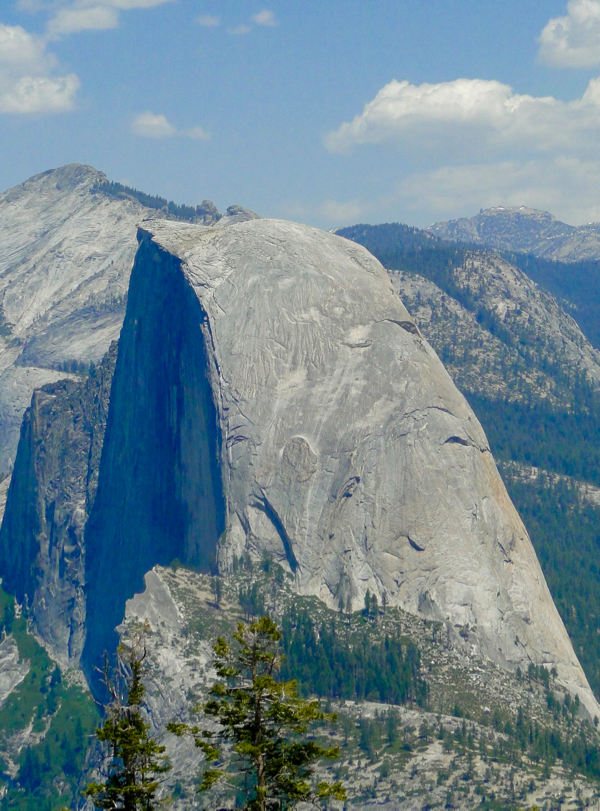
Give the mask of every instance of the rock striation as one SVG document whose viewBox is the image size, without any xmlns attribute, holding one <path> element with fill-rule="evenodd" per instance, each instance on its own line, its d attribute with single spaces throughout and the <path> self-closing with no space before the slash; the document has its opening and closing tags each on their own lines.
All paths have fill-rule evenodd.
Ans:
<svg viewBox="0 0 600 811">
<path fill-rule="evenodd" d="M 241 554 L 270 555 L 293 574 L 297 591 L 316 596 L 333 608 L 360 609 L 367 590 L 389 603 L 430 619 L 465 627 L 478 651 L 507 668 L 533 663 L 557 667 L 561 684 L 577 694 L 592 715 L 599 711 L 551 598 L 526 531 L 506 493 L 481 426 L 394 291 L 385 270 L 366 250 L 344 239 L 303 226 L 272 220 L 252 220 L 212 229 L 163 221 L 142 225 L 114 378 L 96 499 L 85 532 L 88 633 L 84 658 L 88 672 L 122 617 L 126 599 L 143 588 L 143 576 L 153 565 L 177 558 L 203 566 L 216 557 L 224 570 Z"/>
</svg>

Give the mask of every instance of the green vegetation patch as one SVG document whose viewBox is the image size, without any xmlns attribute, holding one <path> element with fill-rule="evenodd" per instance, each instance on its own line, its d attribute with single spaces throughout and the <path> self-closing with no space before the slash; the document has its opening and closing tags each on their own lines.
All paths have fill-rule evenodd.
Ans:
<svg viewBox="0 0 600 811">
<path fill-rule="evenodd" d="M 194 222 L 199 218 L 197 209 L 195 207 L 183 204 L 177 204 L 162 197 L 150 195 L 146 193 L 120 183 L 107 180 L 93 189 L 93 193 L 101 193 L 105 195 L 123 199 L 130 198 L 135 199 L 147 208 L 158 210 L 165 209 L 169 216 L 177 219 Z"/>
<path fill-rule="evenodd" d="M 551 472 L 571 477 L 600 486 L 600 404 L 596 395 L 596 406 L 587 409 L 587 389 L 580 400 L 573 392 L 573 410 L 560 409 L 542 401 L 523 402 L 492 399 L 469 393 L 467 399 L 483 426 L 495 458 L 500 461 L 515 461 Z M 548 522 L 554 521 L 556 516 L 549 513 Z M 552 507 L 547 499 L 544 505 Z"/>
<path fill-rule="evenodd" d="M 322 623 L 318 631 L 307 611 L 297 612 L 292 605 L 292 610 L 284 615 L 282 624 L 284 659 L 281 676 L 284 680 L 297 679 L 303 695 L 316 695 L 329 698 L 379 701 L 398 705 L 412 702 L 425 707 L 428 691 L 427 683 L 421 676 L 421 657 L 419 649 L 412 641 L 386 634 L 383 641 L 374 640 L 370 623 L 357 631 L 351 644 L 337 632 L 336 622 Z"/>
<path fill-rule="evenodd" d="M 585 499 L 576 486 L 562 479 L 552 480 L 542 473 L 529 482 L 515 476 L 509 468 L 502 468 L 508 491 L 528 530 L 553 598 L 595 695 L 600 695 L 600 599 L 600 508 Z"/>
<path fill-rule="evenodd" d="M 5 785 L 8 790 L 0 802 L 0 810 L 15 809 L 22 811 L 56 811 L 71 803 L 77 791 L 90 741 L 98 721 L 96 705 L 89 694 L 77 686 L 65 684 L 58 667 L 28 631 L 26 617 L 15 617 L 14 598 L 0 589 L 0 617 L 3 630 L 13 635 L 18 647 L 20 659 L 29 662 L 29 673 L 9 696 L 0 710 L 0 750 L 4 750 L 12 735 L 31 726 L 34 743 L 22 749 L 17 759 L 18 773 L 15 779 L 10 779 L 5 753 L 0 764 L 0 786 Z"/>
</svg>

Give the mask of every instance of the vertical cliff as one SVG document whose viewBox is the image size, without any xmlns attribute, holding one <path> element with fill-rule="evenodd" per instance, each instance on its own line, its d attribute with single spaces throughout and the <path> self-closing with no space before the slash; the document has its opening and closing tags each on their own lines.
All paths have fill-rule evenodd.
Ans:
<svg viewBox="0 0 600 811">
<path fill-rule="evenodd" d="M 86 577 L 88 585 L 87 639 L 84 659 L 89 672 L 104 648 L 112 649 L 116 640 L 115 628 L 123 618 L 126 600 L 143 589 L 144 575 L 155 563 L 170 563 L 175 557 L 206 570 L 215 559 L 218 539 L 225 527 L 223 494 L 219 467 L 220 439 L 201 326 L 207 318 L 177 259 L 163 252 L 143 234 L 132 272 L 126 317 L 120 340 L 97 495 L 86 530 Z"/>
<path fill-rule="evenodd" d="M 6 511 L 0 534 L 0 567 L 5 585 L 19 600 L 31 606 L 37 632 L 63 665 L 79 663 L 85 632 L 85 566 L 84 529 L 96 492 L 99 462 L 104 436 L 111 384 L 117 350 L 115 342 L 104 359 L 91 373 L 85 382 L 66 380 L 44 386 L 34 392 L 31 405 L 24 416 L 15 467 L 8 494 Z"/>
</svg>

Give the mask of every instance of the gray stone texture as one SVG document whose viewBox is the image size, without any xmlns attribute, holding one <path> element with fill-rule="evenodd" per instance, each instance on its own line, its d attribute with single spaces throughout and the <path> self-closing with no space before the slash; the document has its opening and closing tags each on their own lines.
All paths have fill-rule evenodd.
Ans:
<svg viewBox="0 0 600 811">
<path fill-rule="evenodd" d="M 71 365 L 99 362 L 113 340 L 118 338 L 124 316 L 129 276 L 136 248 L 136 225 L 139 220 L 158 213 L 149 211 L 133 199 L 119 199 L 92 192 L 107 178 L 92 167 L 75 164 L 37 175 L 0 196 L 0 477 L 10 474 L 14 462 L 21 421 L 35 388 L 64 378 Z"/>
<path fill-rule="evenodd" d="M 142 513 L 137 543 L 126 541 L 127 525 L 146 496 L 130 488 L 130 506 L 119 495 L 137 453 L 140 472 L 147 457 L 139 449 L 135 389 L 137 380 L 158 381 L 168 367 L 163 342 L 172 354 L 168 309 L 177 311 L 177 323 L 186 320 L 185 351 L 198 371 L 186 367 L 171 389 L 180 393 L 170 406 L 146 410 L 148 435 L 171 431 L 173 456 L 156 475 L 178 481 L 195 476 L 197 489 L 223 487 L 226 529 L 218 545 L 219 565 L 225 567 L 246 550 L 257 556 L 267 551 L 293 572 L 298 592 L 315 595 L 333 607 L 359 609 L 367 591 L 426 618 L 468 627 L 480 651 L 506 667 L 526 667 L 530 661 L 557 667 L 562 684 L 579 696 L 592 715 L 599 711 L 551 598 L 526 531 L 506 493 L 481 426 L 393 290 L 385 270 L 366 250 L 341 238 L 307 227 L 274 220 L 252 220 L 220 230 L 159 221 L 143 226 L 115 378 L 115 396 L 122 385 L 124 394 L 113 399 L 94 512 L 97 530 L 92 545 L 100 568 L 93 578 L 100 585 L 120 556 L 124 561 L 139 548 L 160 548 L 160 537 Z M 175 499 L 183 517 L 179 548 L 209 550 L 216 545 L 219 522 L 189 511 L 191 485 L 186 484 Z M 208 475 L 204 454 L 219 454 L 220 481 Z M 217 440 L 211 445 L 209 428 L 213 418 L 204 381 L 208 383 L 217 423 Z M 139 309 L 133 301 L 149 301 L 160 293 L 161 306 Z M 195 426 L 199 401 L 205 403 L 201 431 Z M 169 299 L 161 288 L 170 280 L 178 294 Z M 194 456 L 187 445 L 204 442 L 202 454 Z M 113 529 L 117 514 L 122 516 L 125 530 Z"/>
</svg>

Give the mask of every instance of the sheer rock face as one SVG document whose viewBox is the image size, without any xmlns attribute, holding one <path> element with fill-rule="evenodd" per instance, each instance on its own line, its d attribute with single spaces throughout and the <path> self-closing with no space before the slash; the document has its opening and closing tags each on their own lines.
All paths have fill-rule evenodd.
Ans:
<svg viewBox="0 0 600 811">
<path fill-rule="evenodd" d="M 20 601 L 29 603 L 37 634 L 62 666 L 77 666 L 82 651 L 86 618 L 84 529 L 96 492 L 99 466 L 117 347 L 116 341 L 101 364 L 96 367 L 85 382 L 66 380 L 47 385 L 34 392 L 31 405 L 25 413 L 14 471 L 10 484 L 5 515 L 0 532 L 0 569 L 4 574 L 4 584 Z"/>
<path fill-rule="evenodd" d="M 128 308 L 119 350 L 96 502 L 86 533 L 90 586 L 90 638 L 112 614 L 119 615 L 149 566 L 180 553 L 186 561 L 216 553 L 223 568 L 244 552 L 271 554 L 295 574 L 297 589 L 336 607 L 360 609 L 367 589 L 380 599 L 435 620 L 469 627 L 472 643 L 493 660 L 510 668 L 534 662 L 557 667 L 562 682 L 596 715 L 598 708 L 552 601 L 529 538 L 504 488 L 478 421 L 399 300 L 382 266 L 365 249 L 333 235 L 281 221 L 254 220 L 211 230 L 164 221 L 144 225 L 131 283 Z M 128 582 L 107 594 L 108 577 L 125 561 L 132 561 Z M 223 496 L 225 533 L 221 535 L 221 518 L 207 504 Z"/>
</svg>

